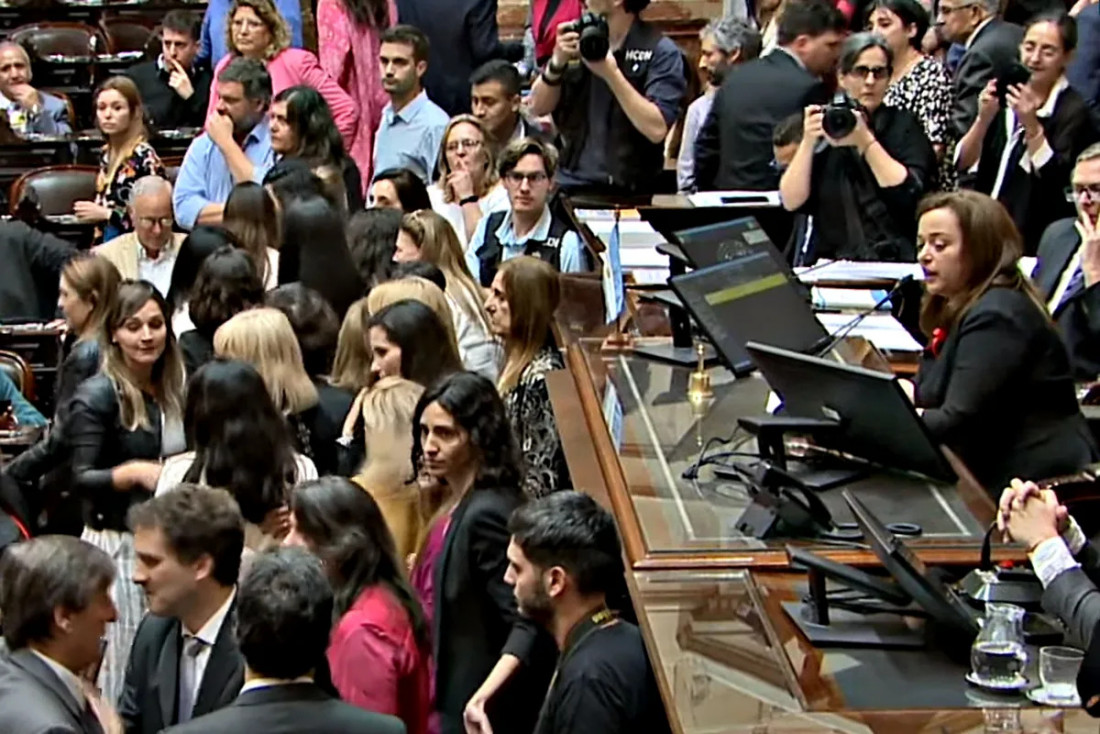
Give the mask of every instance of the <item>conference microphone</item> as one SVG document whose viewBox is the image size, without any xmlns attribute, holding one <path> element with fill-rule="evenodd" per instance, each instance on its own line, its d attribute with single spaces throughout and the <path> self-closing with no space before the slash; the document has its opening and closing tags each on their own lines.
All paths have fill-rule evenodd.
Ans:
<svg viewBox="0 0 1100 734">
<path fill-rule="evenodd" d="M 889 291 L 871 307 L 862 311 L 845 324 L 832 336 L 822 340 L 825 344 L 819 348 L 816 344 L 812 352 L 813 356 L 821 356 L 825 355 L 838 345 L 841 341 L 867 318 L 892 298 L 904 287 L 915 280 L 914 275 L 910 274 L 900 278 Z"/>
</svg>

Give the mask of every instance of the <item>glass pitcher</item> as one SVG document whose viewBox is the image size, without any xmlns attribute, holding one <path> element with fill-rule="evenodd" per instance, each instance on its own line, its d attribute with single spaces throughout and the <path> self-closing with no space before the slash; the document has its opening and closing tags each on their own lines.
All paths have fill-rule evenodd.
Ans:
<svg viewBox="0 0 1100 734">
<path fill-rule="evenodd" d="M 1028 658 L 1024 643 L 1023 624 L 1025 613 L 1023 608 L 1009 604 L 987 603 L 981 629 L 971 649 L 972 676 L 981 684 L 999 688 L 1017 687 L 1027 682 L 1023 674 Z"/>
</svg>

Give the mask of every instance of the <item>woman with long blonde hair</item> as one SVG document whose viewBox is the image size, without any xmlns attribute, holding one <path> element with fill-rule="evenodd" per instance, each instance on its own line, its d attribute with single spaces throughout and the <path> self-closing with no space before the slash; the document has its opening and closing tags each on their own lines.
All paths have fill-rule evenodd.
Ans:
<svg viewBox="0 0 1100 734">
<path fill-rule="evenodd" d="M 102 149 L 96 184 L 96 195 L 94 201 L 78 201 L 74 203 L 74 213 L 81 222 L 97 224 L 97 241 L 106 242 L 135 228 L 128 209 L 131 188 L 138 179 L 148 175 L 165 176 L 165 168 L 156 152 L 149 143 L 144 117 L 144 108 L 137 85 L 129 77 L 115 76 L 104 81 L 96 91 L 94 98 L 96 125 L 106 141 Z"/>
<path fill-rule="evenodd" d="M 437 166 L 439 173 L 438 180 L 427 188 L 433 210 L 440 214 L 452 227 L 463 249 L 473 236 L 482 217 L 494 211 L 505 210 L 510 206 L 507 192 L 500 184 L 497 168 L 495 148 L 490 134 L 482 121 L 469 113 L 452 117 L 444 131 Z"/>
</svg>

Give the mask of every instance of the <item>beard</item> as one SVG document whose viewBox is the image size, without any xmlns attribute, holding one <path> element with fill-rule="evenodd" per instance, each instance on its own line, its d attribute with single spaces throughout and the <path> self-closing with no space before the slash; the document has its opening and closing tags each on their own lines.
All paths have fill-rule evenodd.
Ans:
<svg viewBox="0 0 1100 734">
<path fill-rule="evenodd" d="M 520 613 L 541 625 L 547 626 L 553 617 L 553 604 L 543 585 L 539 583 L 532 594 L 523 598 L 517 598 L 517 605 Z"/>
</svg>

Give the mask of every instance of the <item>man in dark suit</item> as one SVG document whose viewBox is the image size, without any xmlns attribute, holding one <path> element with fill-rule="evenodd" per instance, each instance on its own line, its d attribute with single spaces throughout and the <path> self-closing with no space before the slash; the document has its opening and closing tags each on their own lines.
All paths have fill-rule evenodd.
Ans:
<svg viewBox="0 0 1100 734">
<path fill-rule="evenodd" d="M 777 35 L 779 46 L 771 53 L 759 59 L 732 68 L 715 96 L 710 113 L 699 132 L 695 146 L 696 185 L 701 190 L 776 190 L 779 176 L 772 159 L 772 135 L 776 124 L 811 104 L 825 104 L 829 93 L 820 78 L 834 69 L 847 24 L 842 14 L 827 0 L 796 0 L 787 4 L 780 21 Z"/>
<path fill-rule="evenodd" d="M 172 734 L 286 734 L 304 732 L 311 734 L 403 734 L 406 726 L 395 717 L 369 712 L 333 698 L 312 682 L 314 663 L 324 655 L 332 625 L 333 593 L 320 561 L 300 548 L 282 548 L 256 557 L 239 588 L 237 608 L 237 638 L 246 663 L 246 680 L 237 699 L 225 708 L 168 730 Z"/>
<path fill-rule="evenodd" d="M 119 709 L 128 734 L 154 734 L 173 724 L 184 722 L 232 703 L 244 680 L 244 667 L 234 633 L 236 584 L 243 546 L 244 524 L 237 504 L 226 491 L 185 484 L 131 508 L 129 517 L 137 558 L 133 580 L 144 589 L 149 610 L 135 635 Z"/>
<path fill-rule="evenodd" d="M 116 571 L 112 560 L 106 553 L 83 541 L 69 536 L 45 536 L 9 547 L 0 563 L 0 615 L 3 619 L 4 639 L 10 652 L 0 660 L 0 733 L 49 732 L 53 734 L 101 734 L 117 724 L 117 716 L 100 700 L 80 674 L 96 666 L 101 658 L 100 639 L 118 614 L 108 592 Z"/>
<path fill-rule="evenodd" d="M 965 49 L 954 76 L 954 99 L 951 117 L 951 125 L 957 140 L 965 135 L 977 116 L 978 96 L 990 80 L 1001 74 L 1013 63 L 1019 60 L 1019 48 L 1023 35 L 1023 28 L 998 18 L 999 0 L 942 0 L 939 5 L 937 23 L 944 38 L 951 42 L 964 45 Z"/>
<path fill-rule="evenodd" d="M 174 9 L 165 15 L 161 24 L 161 37 L 162 53 L 157 59 L 133 66 L 125 72 L 138 86 L 149 121 L 158 129 L 171 129 L 185 127 L 202 127 L 205 121 L 213 72 L 208 63 L 197 59 L 200 47 L 202 18 L 195 14 Z"/>
<path fill-rule="evenodd" d="M 1044 298 L 1070 353 L 1075 379 L 1093 380 L 1100 376 L 1100 144 L 1093 144 L 1079 155 L 1071 179 L 1073 195 L 1078 212 L 1078 218 L 1067 218 L 1052 223 L 1042 235 L 1038 250 L 1038 266 L 1033 278 Z"/>
<path fill-rule="evenodd" d="M 1076 18 L 1078 38 L 1076 51 L 1066 71 L 1067 79 L 1088 104 L 1093 114 L 1094 123 L 1100 130 L 1100 4 L 1094 3 L 1082 9 Z"/>
<path fill-rule="evenodd" d="M 0 260 L 5 264 L 0 271 L 0 319 L 31 321 L 50 321 L 57 311 L 58 287 L 61 270 L 78 251 L 72 243 L 35 229 L 20 221 L 12 220 L 0 223 Z"/>
</svg>

